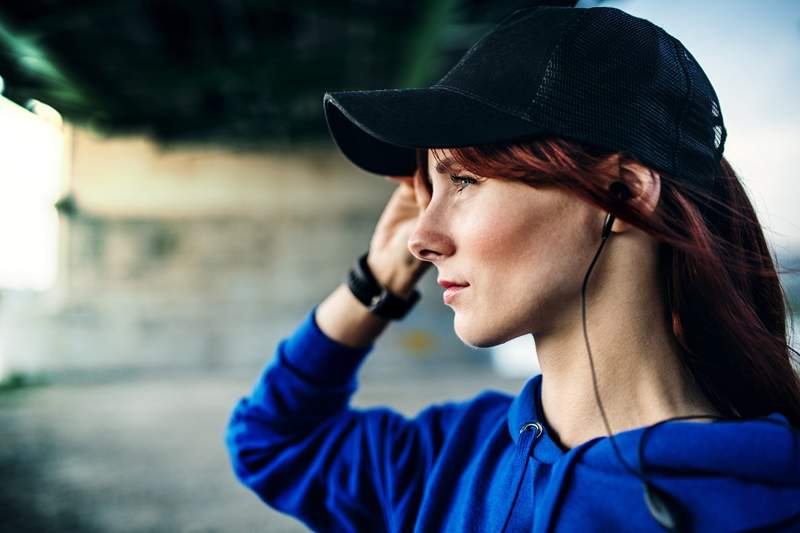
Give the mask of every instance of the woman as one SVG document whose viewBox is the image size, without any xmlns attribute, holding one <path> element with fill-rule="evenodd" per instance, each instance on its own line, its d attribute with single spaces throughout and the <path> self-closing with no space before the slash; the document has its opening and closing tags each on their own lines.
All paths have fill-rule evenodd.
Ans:
<svg viewBox="0 0 800 533">
<path fill-rule="evenodd" d="M 320 531 L 788 531 L 800 529 L 800 383 L 791 363 L 782 290 L 756 215 L 731 165 L 723 158 L 725 131 L 716 93 L 690 53 L 663 29 L 613 8 L 534 8 L 515 12 L 469 50 L 462 60 L 431 88 L 325 94 L 326 119 L 339 148 L 356 164 L 400 183 L 378 222 L 368 253 L 354 267 L 347 281 L 310 312 L 294 334 L 285 338 L 251 394 L 236 406 L 226 436 L 236 474 L 267 503 Z M 418 299 L 414 286 L 430 265 L 435 265 L 445 293 L 459 339 L 472 347 L 490 347 L 530 332 L 535 340 L 542 373 L 530 379 L 516 397 L 488 390 L 466 402 L 434 404 L 410 420 L 387 408 L 355 409 L 349 406 L 358 368 L 390 320 L 403 317 Z"/>
</svg>

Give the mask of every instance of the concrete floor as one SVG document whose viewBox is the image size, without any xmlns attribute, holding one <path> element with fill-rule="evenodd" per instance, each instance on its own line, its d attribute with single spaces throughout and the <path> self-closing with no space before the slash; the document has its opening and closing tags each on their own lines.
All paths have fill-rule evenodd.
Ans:
<svg viewBox="0 0 800 533">
<path fill-rule="evenodd" d="M 238 397 L 248 394 L 259 370 L 249 369 L 232 372 L 155 372 L 63 380 L 48 385 L 0 391 L 0 532 L 13 532 L 295 532 L 308 531 L 300 522 L 272 510 L 238 482 L 232 472 L 223 439 L 227 419 Z M 451 399 L 467 399 L 488 388 L 517 394 L 525 380 L 500 378 L 489 370 L 453 369 L 400 379 L 363 379 L 353 402 L 356 406 L 387 405 L 411 416 L 428 404 Z"/>
</svg>

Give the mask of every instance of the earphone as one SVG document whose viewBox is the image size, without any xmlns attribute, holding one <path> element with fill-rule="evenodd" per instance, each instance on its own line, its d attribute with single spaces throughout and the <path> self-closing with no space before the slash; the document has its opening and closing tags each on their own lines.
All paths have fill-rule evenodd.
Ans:
<svg viewBox="0 0 800 533">
<path fill-rule="evenodd" d="M 610 236 L 615 217 L 610 210 L 606 215 L 601 234 L 601 243 L 585 275 L 581 292 L 581 301 L 583 334 L 589 359 L 595 398 L 615 455 L 624 468 L 642 482 L 644 499 L 651 516 L 667 531 L 682 532 L 688 529 L 688 516 L 679 502 L 671 495 L 651 482 L 647 476 L 643 450 L 648 434 L 658 426 L 671 421 L 702 418 L 710 418 L 716 422 L 722 420 L 732 420 L 741 421 L 741 418 L 725 417 L 710 415 L 688 415 L 669 418 L 645 428 L 639 441 L 637 452 L 640 471 L 636 471 L 624 461 L 615 441 L 599 395 L 594 365 L 587 333 L 586 318 L 585 294 L 591 272 Z M 609 191 L 617 201 L 624 201 L 631 196 L 630 191 L 626 185 L 620 182 L 613 182 Z M 768 419 L 760 420 L 772 423 L 791 429 L 788 424 Z"/>
</svg>

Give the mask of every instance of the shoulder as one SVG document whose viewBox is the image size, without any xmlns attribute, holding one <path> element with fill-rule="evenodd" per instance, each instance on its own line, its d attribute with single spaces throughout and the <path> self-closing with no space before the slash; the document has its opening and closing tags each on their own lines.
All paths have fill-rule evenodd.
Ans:
<svg viewBox="0 0 800 533">
<path fill-rule="evenodd" d="M 767 417 L 741 420 L 724 420 L 707 423 L 680 421 L 640 428 L 615 434 L 614 439 L 618 449 L 628 464 L 638 464 L 641 457 L 647 460 L 646 465 L 688 475 L 734 478 L 754 482 L 800 484 L 800 430 L 791 426 L 783 415 L 775 413 Z M 579 447 L 578 453 L 581 464 L 624 474 L 625 470 L 620 464 L 609 437 L 598 437 Z"/>
<path fill-rule="evenodd" d="M 646 427 L 615 434 L 615 440 L 619 453 L 626 463 L 640 472 L 646 467 L 647 477 L 664 492 L 680 501 L 692 517 L 698 531 L 715 530 L 750 530 L 786 520 L 796 520 L 800 493 L 800 431 L 788 424 L 781 414 L 774 414 L 758 419 L 704 423 L 677 421 L 653 428 L 646 439 L 642 438 Z M 575 448 L 564 458 L 570 462 L 572 490 L 565 495 L 562 503 L 578 516 L 593 516 L 605 512 L 611 529 L 622 523 L 645 523 L 651 520 L 641 502 L 641 481 L 625 469 L 607 437 L 599 437 Z M 609 512 L 606 499 L 595 496 L 606 488 L 630 495 L 630 501 L 621 501 L 620 511 Z"/>
<path fill-rule="evenodd" d="M 437 411 L 449 413 L 449 416 L 456 418 L 466 418 L 472 420 L 476 418 L 482 418 L 489 417 L 493 419 L 505 415 L 513 400 L 513 397 L 507 393 L 494 390 L 484 390 L 472 398 L 466 400 L 441 402 L 427 407 L 419 414 L 437 412 Z"/>
</svg>

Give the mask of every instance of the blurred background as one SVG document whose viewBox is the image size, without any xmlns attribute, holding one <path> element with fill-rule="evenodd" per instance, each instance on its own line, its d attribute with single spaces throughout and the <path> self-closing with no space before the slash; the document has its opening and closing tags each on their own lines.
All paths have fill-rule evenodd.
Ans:
<svg viewBox="0 0 800 533">
<path fill-rule="evenodd" d="M 226 421 L 237 399 L 248 393 L 278 342 L 342 281 L 353 260 L 367 249 L 374 226 L 395 185 L 356 168 L 337 151 L 327 131 L 321 108 L 324 91 L 428 86 L 442 76 L 476 40 L 509 12 L 537 2 L 466 0 L 385 1 L 115 0 L 3 1 L 0 8 L 0 319 L 0 531 L 306 531 L 298 522 L 272 511 L 233 478 L 223 440 Z M 623 0 L 577 3 L 578 7 L 615 6 L 656 23 L 681 40 L 699 61 L 717 90 L 728 132 L 725 155 L 746 182 L 780 267 L 800 269 L 800 220 L 797 170 L 800 166 L 800 4 L 791 0 L 688 1 Z M 430 402 L 470 398 L 488 387 L 515 394 L 538 369 L 532 338 L 524 336 L 492 349 L 469 349 L 452 331 L 452 311 L 441 303 L 441 290 L 429 273 L 419 287 L 424 297 L 408 318 L 389 327 L 362 369 L 356 406 L 387 405 L 411 416 Z M 794 309 L 800 309 L 800 277 L 788 273 L 782 277 Z"/>
</svg>

